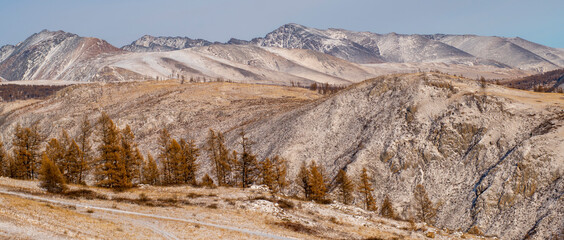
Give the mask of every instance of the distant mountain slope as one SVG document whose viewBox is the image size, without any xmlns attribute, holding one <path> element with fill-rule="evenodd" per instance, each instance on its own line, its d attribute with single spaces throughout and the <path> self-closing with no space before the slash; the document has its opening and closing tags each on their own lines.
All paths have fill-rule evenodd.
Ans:
<svg viewBox="0 0 564 240">
<path fill-rule="evenodd" d="M 203 46 L 211 45 L 212 43 L 208 41 L 201 39 L 193 39 L 186 37 L 155 37 L 148 35 L 146 35 L 128 45 L 123 46 L 122 49 L 127 51 L 138 52 L 157 52 L 178 50 L 187 48 Z"/>
<path fill-rule="evenodd" d="M 372 63 L 385 62 L 402 63 L 417 62 L 421 63 L 434 62 L 453 63 L 471 65 L 478 64 L 517 68 L 526 70 L 541 71 L 553 70 L 564 66 L 564 56 L 561 50 L 544 46 L 521 39 L 514 38 L 488 37 L 469 35 L 446 35 L 442 34 L 428 35 L 420 35 L 416 34 L 408 35 L 391 33 L 387 34 L 379 34 L 367 32 L 357 32 L 339 29 L 331 29 L 323 30 L 307 27 L 297 24 L 286 24 L 269 33 L 264 37 L 246 41 L 235 39 L 230 40 L 228 44 L 251 44 L 261 46 L 269 46 L 287 48 L 298 48 L 315 50 L 357 63 Z"/>
<path fill-rule="evenodd" d="M 337 32 L 325 31 L 312 28 L 308 28 L 297 24 L 286 24 L 272 32 L 267 34 L 264 38 L 256 38 L 251 40 L 250 44 L 269 47 L 292 48 L 298 48 L 314 50 L 328 54 L 350 61 L 361 63 L 377 63 L 385 61 L 379 55 L 379 49 L 362 45 L 345 38 L 336 37 Z"/>
<path fill-rule="evenodd" d="M 79 37 L 72 33 L 43 31 L 33 35 L 16 46 L 7 45 L 1 48 L 0 76 L 7 80 L 39 80 L 88 81 L 118 81 L 177 78 L 183 77 L 187 80 L 192 77 L 220 78 L 231 81 L 289 85 L 293 82 L 305 86 L 315 82 L 345 85 L 372 77 L 376 75 L 373 70 L 331 56 L 312 51 L 297 50 L 301 56 L 311 59 L 303 63 L 286 59 L 281 55 L 257 46 L 229 45 L 218 45 L 197 47 L 176 51 L 168 51 L 169 48 L 164 48 L 163 52 L 145 52 L 133 53 L 116 48 L 101 39 Z M 185 39 L 178 39 L 178 48 L 186 47 Z M 172 43 L 174 39 L 170 38 L 165 44 Z M 293 56 L 290 52 L 285 56 Z M 201 44 L 208 45 L 209 41 Z"/>
<path fill-rule="evenodd" d="M 0 48 L 0 62 L 4 61 L 7 58 L 11 55 L 15 48 L 15 46 L 11 45 L 6 45 L 1 47 Z"/>
<path fill-rule="evenodd" d="M 519 42 L 520 45 L 515 44 L 506 38 L 469 35 L 434 35 L 433 39 L 440 41 L 469 53 L 477 57 L 494 60 L 508 65 L 512 67 L 535 70 L 538 71 L 547 71 L 559 68 L 560 66 L 532 52 L 533 51 L 539 52 L 544 51 L 551 52 L 544 48 L 534 48 L 537 50 L 533 50 L 534 45 L 530 43 L 525 44 L 526 41 L 512 40 Z M 558 59 L 559 57 L 555 55 L 553 59 Z M 555 53 L 560 51 L 552 49 Z"/>
<path fill-rule="evenodd" d="M 121 50 L 100 39 L 80 37 L 77 35 L 60 31 L 54 32 L 45 30 L 39 33 L 34 34 L 24 41 L 13 47 L 3 47 L 3 59 L 0 63 L 0 75 L 7 80 L 25 80 L 48 79 L 60 79 L 64 78 L 70 68 L 82 62 L 86 62 L 103 54 L 114 53 L 119 53 Z"/>
<path fill-rule="evenodd" d="M 528 50 L 541 57 L 551 62 L 560 66 L 564 66 L 564 49 L 557 49 L 549 47 L 532 42 L 526 40 L 518 37 L 514 38 L 507 38 L 507 40 L 523 48 Z"/>
<path fill-rule="evenodd" d="M 264 48 L 253 46 L 227 45 L 211 45 L 204 47 L 199 47 L 169 52 L 151 53 L 132 53 L 112 57 L 108 59 L 107 67 L 114 67 L 149 76 L 168 76 L 173 75 L 174 78 L 207 77 L 214 80 L 218 78 L 240 82 L 247 82 L 288 85 L 292 82 L 307 86 L 312 83 L 317 82 L 345 85 L 375 76 L 369 69 L 325 54 L 322 58 L 318 52 L 299 50 L 303 57 L 307 57 L 314 60 L 310 62 L 300 62 L 291 60 L 282 55 Z M 297 55 L 288 52 L 286 56 Z M 93 80 L 97 80 L 96 76 Z"/>
</svg>

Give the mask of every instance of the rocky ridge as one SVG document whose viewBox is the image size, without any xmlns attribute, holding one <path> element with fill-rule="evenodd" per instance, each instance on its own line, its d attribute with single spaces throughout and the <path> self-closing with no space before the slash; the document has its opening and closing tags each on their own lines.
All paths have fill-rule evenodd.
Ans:
<svg viewBox="0 0 564 240">
<path fill-rule="evenodd" d="M 213 44 L 208 41 L 201 39 L 193 39 L 186 37 L 157 37 L 146 35 L 128 45 L 123 46 L 122 49 L 127 51 L 134 52 L 157 52 L 178 50 L 188 48 L 206 46 Z"/>
</svg>

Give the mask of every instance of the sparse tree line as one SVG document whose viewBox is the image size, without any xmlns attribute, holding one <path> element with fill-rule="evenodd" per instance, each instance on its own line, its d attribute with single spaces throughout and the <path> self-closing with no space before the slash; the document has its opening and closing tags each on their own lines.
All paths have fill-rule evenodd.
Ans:
<svg viewBox="0 0 564 240">
<path fill-rule="evenodd" d="M 36 124 L 29 127 L 16 126 L 10 154 L 0 141 L 0 175 L 18 179 L 40 179 L 42 187 L 51 192 L 63 192 L 66 188 L 66 183 L 86 184 L 87 177 L 91 176 L 97 186 L 121 190 L 131 188 L 139 184 L 162 185 L 176 185 L 180 184 L 213 188 L 217 186 L 247 188 L 255 184 L 266 185 L 274 194 L 286 191 L 291 183 L 287 178 L 288 163 L 283 157 L 276 156 L 259 161 L 252 151 L 253 144 L 244 131 L 239 133 L 238 142 L 240 152 L 227 148 L 223 133 L 210 129 L 204 146 L 200 150 L 193 139 L 173 139 L 166 128 L 160 130 L 158 141 L 159 151 L 156 159 L 150 154 L 143 156 L 138 148 L 133 132 L 129 126 L 119 129 L 106 113 L 102 113 L 94 125 L 84 116 L 75 139 L 71 137 L 64 129 L 58 138 L 46 140 L 40 133 Z M 379 208 L 374 197 L 373 180 L 365 167 L 355 181 L 351 179 L 344 170 L 340 170 L 335 179 L 331 182 L 322 166 L 315 161 L 307 163 L 303 162 L 294 182 L 300 190 L 299 196 L 307 200 L 322 203 L 332 202 L 329 196 L 331 189 L 333 200 L 348 204 L 360 203 L 365 210 L 377 212 L 386 217 L 397 218 L 390 198 L 386 196 Z M 423 186 L 418 184 L 414 193 L 414 203 L 417 219 L 432 224 L 438 209 L 430 200 Z M 197 175 L 199 168 L 198 159 L 203 153 L 207 154 L 212 177 L 206 173 L 198 182 Z M 91 140 L 98 143 L 94 150 L 91 145 Z"/>
<path fill-rule="evenodd" d="M 317 91 L 319 94 L 323 94 L 324 95 L 337 93 L 337 92 L 346 88 L 346 86 L 338 85 L 332 85 L 328 83 L 321 84 L 313 83 L 312 83 L 309 88 L 309 89 L 313 91 Z"/>
<path fill-rule="evenodd" d="M 53 85 L 49 86 L 43 85 L 30 85 L 8 84 L 2 84 L 0 87 L 0 101 L 4 101 L 9 102 L 19 100 L 37 98 L 43 98 L 53 94 L 58 91 L 68 86 L 61 86 Z"/>
<path fill-rule="evenodd" d="M 371 211 L 378 212 L 381 216 L 389 218 L 399 218 L 395 211 L 391 199 L 386 194 L 379 208 L 373 194 L 374 190 L 373 185 L 374 180 L 369 174 L 367 169 L 363 168 L 356 181 L 350 178 L 344 169 L 339 170 L 334 182 L 331 185 L 325 176 L 323 168 L 314 161 L 308 165 L 303 162 L 297 177 L 296 182 L 299 186 L 301 191 L 306 199 L 315 201 L 319 203 L 323 203 L 332 202 L 328 199 L 329 189 L 334 189 L 333 195 L 336 200 L 344 204 L 349 205 L 354 204 L 355 200 L 355 195 L 359 197 L 357 199 L 364 209 Z M 418 184 L 413 192 L 414 198 L 412 204 L 414 208 L 414 215 L 409 217 L 411 219 L 416 219 L 430 224 L 434 224 L 438 209 L 438 204 L 434 204 L 430 199 L 423 185 Z"/>
<path fill-rule="evenodd" d="M 549 92 L 564 93 L 564 88 L 557 86 L 562 83 L 562 79 L 564 78 L 564 69 L 558 69 L 556 70 L 550 71 L 539 74 L 533 75 L 511 80 L 505 81 L 504 85 L 514 88 L 525 90 L 532 90 L 536 92 Z"/>
</svg>

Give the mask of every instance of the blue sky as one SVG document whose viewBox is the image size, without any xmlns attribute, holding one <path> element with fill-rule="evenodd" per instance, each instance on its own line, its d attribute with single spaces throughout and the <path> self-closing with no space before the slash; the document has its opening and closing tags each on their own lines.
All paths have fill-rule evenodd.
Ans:
<svg viewBox="0 0 564 240">
<path fill-rule="evenodd" d="M 373 1 L 291 0 L 278 1 L 260 0 L 196 0 L 192 1 L 170 0 L 151 1 L 147 0 L 78 0 L 74 1 L 64 0 L 35 1 L 29 0 L 0 0 L 0 45 L 18 43 L 34 33 L 43 29 L 67 31 L 81 35 L 101 38 L 118 47 L 125 45 L 146 34 L 157 36 L 185 36 L 223 42 L 232 37 L 248 40 L 254 37 L 260 37 L 286 23 L 298 23 L 306 26 L 325 29 L 330 27 L 361 31 L 369 31 L 379 33 L 433 33 L 489 35 L 511 37 L 519 36 L 528 40 L 553 47 L 564 48 L 564 0 L 558 0 L 415 0 Z"/>
</svg>

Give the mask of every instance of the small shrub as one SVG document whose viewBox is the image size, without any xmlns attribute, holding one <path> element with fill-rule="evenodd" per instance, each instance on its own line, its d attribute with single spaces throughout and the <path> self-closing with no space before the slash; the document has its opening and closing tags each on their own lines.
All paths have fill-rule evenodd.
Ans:
<svg viewBox="0 0 564 240">
<path fill-rule="evenodd" d="M 288 209 L 293 209 L 295 206 L 295 204 L 291 201 L 283 199 L 279 199 L 281 200 L 277 200 L 276 203 L 278 203 L 278 206 L 283 209 L 287 210 Z"/>
<path fill-rule="evenodd" d="M 211 188 L 212 189 L 217 187 L 212 178 L 207 174 L 202 178 L 200 185 L 207 188 Z"/>
<path fill-rule="evenodd" d="M 41 180 L 40 186 L 46 190 L 50 193 L 62 193 L 67 190 L 66 184 L 63 176 L 59 169 L 54 163 L 53 161 L 48 158 L 46 154 L 43 154 L 43 158 L 41 163 L 41 167 L 39 172 L 40 174 L 40 182 Z"/>
<path fill-rule="evenodd" d="M 150 199 L 146 194 L 142 193 L 140 193 L 138 199 L 139 202 L 146 202 L 150 201 Z"/>
<path fill-rule="evenodd" d="M 392 219 L 395 218 L 395 212 L 393 209 L 392 203 L 388 195 L 386 195 L 381 207 L 380 215 L 384 217 Z"/>
<path fill-rule="evenodd" d="M 482 236 L 483 234 L 483 233 L 478 226 L 475 225 L 469 229 L 468 232 L 469 233 L 475 235 Z"/>
<path fill-rule="evenodd" d="M 121 197 L 113 197 L 112 200 L 118 202 L 126 202 L 131 203 L 131 200 L 127 198 Z"/>
<path fill-rule="evenodd" d="M 271 200 L 266 197 L 267 196 L 262 195 L 258 195 L 260 196 L 249 197 L 250 202 L 251 201 L 262 200 L 270 201 Z"/>
<path fill-rule="evenodd" d="M 94 213 L 94 210 L 92 209 L 89 209 L 85 212 L 92 214 L 90 213 Z"/>
<path fill-rule="evenodd" d="M 306 234 L 312 235 L 317 233 L 318 232 L 314 229 L 310 227 L 304 225 L 300 223 L 294 222 L 284 221 L 286 222 L 278 222 L 274 224 L 293 231 Z"/>
<path fill-rule="evenodd" d="M 333 216 L 331 217 L 330 217 L 329 221 L 335 224 L 341 225 L 339 224 L 341 224 L 337 219 L 337 218 Z"/>
<path fill-rule="evenodd" d="M 89 200 L 96 199 L 107 200 L 108 198 L 106 195 L 100 194 L 88 189 L 80 189 L 78 190 L 70 190 L 65 192 L 64 195 L 70 198 L 75 199 L 80 198 L 84 198 Z"/>
<path fill-rule="evenodd" d="M 214 204 L 207 205 L 206 207 L 212 209 L 218 209 L 218 205 L 214 203 Z"/>
<path fill-rule="evenodd" d="M 163 198 L 159 198 L 158 201 L 164 203 L 166 203 L 172 205 L 176 204 L 178 201 L 178 199 L 177 198 L 173 196 L 174 197 Z"/>
<path fill-rule="evenodd" d="M 417 228 L 417 226 L 413 217 L 410 217 L 408 220 L 409 226 L 409 230 L 411 231 L 415 231 Z"/>
<path fill-rule="evenodd" d="M 197 193 L 189 193 L 185 196 L 188 198 L 198 198 L 203 196 L 205 196 Z"/>
<path fill-rule="evenodd" d="M 426 235 L 426 237 L 430 238 L 434 238 L 435 237 L 435 233 L 433 232 L 427 232 Z"/>
</svg>

